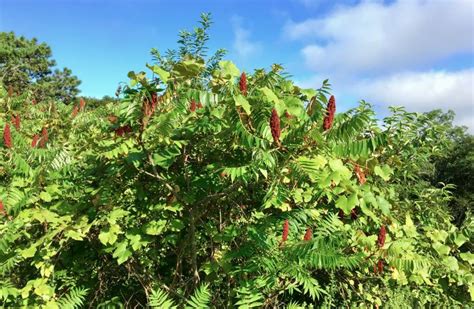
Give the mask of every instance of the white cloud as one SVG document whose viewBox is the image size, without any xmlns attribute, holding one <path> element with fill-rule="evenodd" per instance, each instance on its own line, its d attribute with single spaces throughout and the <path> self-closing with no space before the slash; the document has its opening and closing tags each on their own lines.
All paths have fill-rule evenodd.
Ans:
<svg viewBox="0 0 474 309">
<path fill-rule="evenodd" d="M 474 128 L 474 68 L 452 72 L 441 71 L 419 72 L 412 72 L 398 73 L 384 77 L 363 80 L 348 87 L 347 89 L 377 106 L 402 105 L 410 111 L 424 112 L 439 108 L 444 110 L 453 109 L 456 113 L 456 117 L 455 122 L 460 125 L 465 125 L 471 128 L 471 132 Z"/>
<path fill-rule="evenodd" d="M 233 17 L 232 19 L 234 35 L 233 48 L 234 52 L 240 57 L 245 59 L 260 52 L 262 48 L 261 42 L 252 41 L 250 40 L 251 32 L 247 29 L 242 26 L 242 19 L 239 17 Z"/>
<path fill-rule="evenodd" d="M 356 73 L 391 72 L 401 69 L 417 69 L 434 61 L 458 54 L 474 52 L 474 1 L 470 0 L 429 1 L 419 0 L 401 0 L 387 5 L 380 1 L 364 1 L 357 5 L 339 7 L 326 16 L 319 18 L 314 18 L 299 22 L 289 22 L 284 28 L 284 37 L 291 39 L 301 39 L 309 44 L 302 49 L 302 53 L 308 66 L 312 69 L 325 72 L 334 71 L 342 71 L 346 73 Z"/>
</svg>

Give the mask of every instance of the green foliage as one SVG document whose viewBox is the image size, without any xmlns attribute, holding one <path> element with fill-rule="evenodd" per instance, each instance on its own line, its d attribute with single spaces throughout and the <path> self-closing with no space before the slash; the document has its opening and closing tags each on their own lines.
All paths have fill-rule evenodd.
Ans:
<svg viewBox="0 0 474 309">
<path fill-rule="evenodd" d="M 68 103 L 72 101 L 79 92 L 78 87 L 80 82 L 76 76 L 73 76 L 71 70 L 67 68 L 52 70 L 57 63 L 51 58 L 52 54 L 50 47 L 45 43 L 38 44 L 37 40 L 34 38 L 30 40 L 22 36 L 18 37 L 12 32 L 0 32 L 0 45 L 2 48 L 0 51 L 0 82 L 7 89 L 11 88 L 14 93 L 18 94 L 26 92 L 31 92 L 36 100 L 40 101 L 49 99 L 58 100 Z"/>
<path fill-rule="evenodd" d="M 156 63 L 147 66 L 150 72 L 129 72 L 130 81 L 119 101 L 94 102 L 72 116 L 73 107 L 46 100 L 32 106 L 27 92 L 11 98 L 4 87 L 0 87 L 0 129 L 16 114 L 21 115 L 21 129 L 12 128 L 13 148 L 0 147 L 0 198 L 6 211 L 0 213 L 0 300 L 7 307 L 77 308 L 86 305 L 99 308 L 151 308 L 362 307 L 385 306 L 389 308 L 473 306 L 472 241 L 474 222 L 469 211 L 460 225 L 452 225 L 449 208 L 453 186 L 432 184 L 436 161 L 451 147 L 452 132 L 428 115 L 410 113 L 396 107 L 379 127 L 371 106 L 362 100 L 357 108 L 336 115 L 332 129 L 323 131 L 322 124 L 331 86 L 325 80 L 318 89 L 302 89 L 294 85 L 279 64 L 269 70 L 259 69 L 247 74 L 247 97 L 240 93 L 238 78 L 240 71 L 231 61 L 221 61 L 219 52 L 207 59 L 206 41 L 210 21 L 205 14 L 196 31 L 180 33 L 179 49 L 163 57 L 154 51 Z M 274 143 L 269 123 L 272 110 L 277 110 L 281 127 L 280 146 Z M 44 147 L 31 147 L 31 140 L 46 127 L 49 138 Z M 377 242 L 382 224 L 388 230 L 384 244 Z M 308 228 L 312 231 L 312 239 L 303 239 Z M 149 107 L 156 92 L 156 105 Z M 288 219 L 288 236 L 283 230 Z M 201 103 L 191 110 L 191 102 Z"/>
</svg>

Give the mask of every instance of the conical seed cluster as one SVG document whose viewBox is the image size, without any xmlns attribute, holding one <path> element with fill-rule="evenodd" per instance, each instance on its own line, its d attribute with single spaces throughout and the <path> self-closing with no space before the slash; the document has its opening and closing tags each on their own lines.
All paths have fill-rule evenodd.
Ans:
<svg viewBox="0 0 474 309">
<path fill-rule="evenodd" d="M 354 169 L 357 178 L 360 184 L 363 185 L 366 181 L 365 174 L 363 170 L 361 169 L 359 165 L 355 165 L 355 171 Z"/>
<path fill-rule="evenodd" d="M 312 236 L 312 230 L 311 228 L 307 228 L 307 229 L 304 236 L 304 241 L 308 241 L 311 240 Z"/>
<path fill-rule="evenodd" d="M 18 132 L 20 130 L 20 126 L 21 122 L 20 115 L 18 114 L 15 116 L 12 115 L 11 121 L 14 126 Z"/>
<path fill-rule="evenodd" d="M 151 95 L 151 105 L 152 105 L 151 107 L 153 112 L 155 111 L 158 104 L 158 94 L 155 92 L 154 91 Z"/>
<path fill-rule="evenodd" d="M 6 123 L 4 128 L 3 135 L 4 144 L 6 148 L 12 148 L 13 146 L 12 140 L 10 127 L 8 123 Z"/>
<path fill-rule="evenodd" d="M 241 90 L 242 95 L 247 96 L 247 80 L 245 72 L 243 72 L 240 77 L 239 84 L 240 92 Z"/>
<path fill-rule="evenodd" d="M 79 111 L 79 106 L 77 105 L 75 105 L 72 112 L 71 111 L 71 115 L 73 118 L 76 117 Z"/>
<path fill-rule="evenodd" d="M 41 134 L 41 139 L 39 143 L 39 147 L 41 148 L 45 148 L 49 138 L 47 128 L 45 127 L 43 127 Z"/>
<path fill-rule="evenodd" d="M 380 274 L 384 272 L 383 271 L 384 263 L 382 259 L 381 258 L 378 262 L 378 271 Z"/>
<path fill-rule="evenodd" d="M 83 98 L 81 98 L 79 104 L 81 112 L 82 111 L 85 109 L 86 102 L 85 101 Z"/>
<path fill-rule="evenodd" d="M 38 143 L 39 137 L 39 135 L 37 134 L 35 134 L 32 139 L 31 147 L 34 148 L 36 148 Z"/>
<path fill-rule="evenodd" d="M 123 136 L 127 133 L 128 133 L 132 132 L 132 128 L 128 125 L 124 125 L 126 126 L 117 127 L 119 128 L 115 129 L 115 135 L 118 136 L 122 137 Z"/>
<path fill-rule="evenodd" d="M 325 131 L 329 130 L 332 126 L 334 119 L 336 108 L 336 106 L 335 97 L 332 95 L 329 100 L 326 111 L 326 114 L 323 123 L 323 127 L 324 131 Z"/>
<path fill-rule="evenodd" d="M 272 113 L 270 119 L 270 124 L 271 132 L 274 142 L 278 145 L 280 145 L 280 138 L 281 132 L 280 123 L 280 119 L 277 112 L 275 108 L 273 108 Z"/>
<path fill-rule="evenodd" d="M 380 248 L 384 246 L 386 237 L 386 229 L 384 225 L 383 224 L 379 231 L 378 239 L 377 243 Z"/>
<path fill-rule="evenodd" d="M 192 100 L 190 104 L 190 110 L 191 112 L 195 112 L 196 108 L 197 108 L 197 104 L 195 100 Z"/>
<path fill-rule="evenodd" d="M 282 236 L 282 242 L 283 242 L 287 241 L 289 232 L 289 222 L 287 218 L 284 222 Z"/>
</svg>

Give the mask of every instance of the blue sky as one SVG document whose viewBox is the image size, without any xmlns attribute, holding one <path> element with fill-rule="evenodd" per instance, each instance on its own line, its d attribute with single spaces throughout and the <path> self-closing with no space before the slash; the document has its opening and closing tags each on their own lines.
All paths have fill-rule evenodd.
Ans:
<svg viewBox="0 0 474 309">
<path fill-rule="evenodd" d="M 211 49 L 226 48 L 229 52 L 226 57 L 246 71 L 269 66 L 273 63 L 281 63 L 301 86 L 318 88 L 322 80 L 329 77 L 338 100 L 338 109 L 342 110 L 356 105 L 358 100 L 363 99 L 373 103 L 380 115 L 385 115 L 388 105 L 405 105 L 410 111 L 426 111 L 435 108 L 452 109 L 457 112 L 456 122 L 474 128 L 474 0 L 394 0 L 390 1 L 270 0 L 192 0 L 184 1 L 138 0 L 0 0 L 0 31 L 12 31 L 30 38 L 34 37 L 49 44 L 60 67 L 67 66 L 82 80 L 81 91 L 86 96 L 113 95 L 119 81 L 127 81 L 126 75 L 129 70 L 143 70 L 146 62 L 151 62 L 150 49 L 154 47 L 162 51 L 176 46 L 177 32 L 182 29 L 193 29 L 201 12 L 212 12 L 214 24 L 211 30 Z"/>
</svg>

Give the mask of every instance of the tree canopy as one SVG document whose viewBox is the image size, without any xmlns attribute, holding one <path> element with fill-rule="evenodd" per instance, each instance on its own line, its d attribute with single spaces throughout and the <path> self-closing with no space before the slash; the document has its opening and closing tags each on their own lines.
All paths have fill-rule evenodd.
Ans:
<svg viewBox="0 0 474 309">
<path fill-rule="evenodd" d="M 11 89 L 11 92 L 19 94 L 28 91 L 32 93 L 36 100 L 43 100 L 50 99 L 59 100 L 66 103 L 70 103 L 79 92 L 78 88 L 80 81 L 76 76 L 72 75 L 72 71 L 67 68 L 59 69 L 55 69 L 56 63 L 52 58 L 52 52 L 50 47 L 45 43 L 40 43 L 34 38 L 30 40 L 22 36 L 18 37 L 12 32 L 0 32 L 0 66 L 0 81 L 6 89 Z"/>
</svg>

